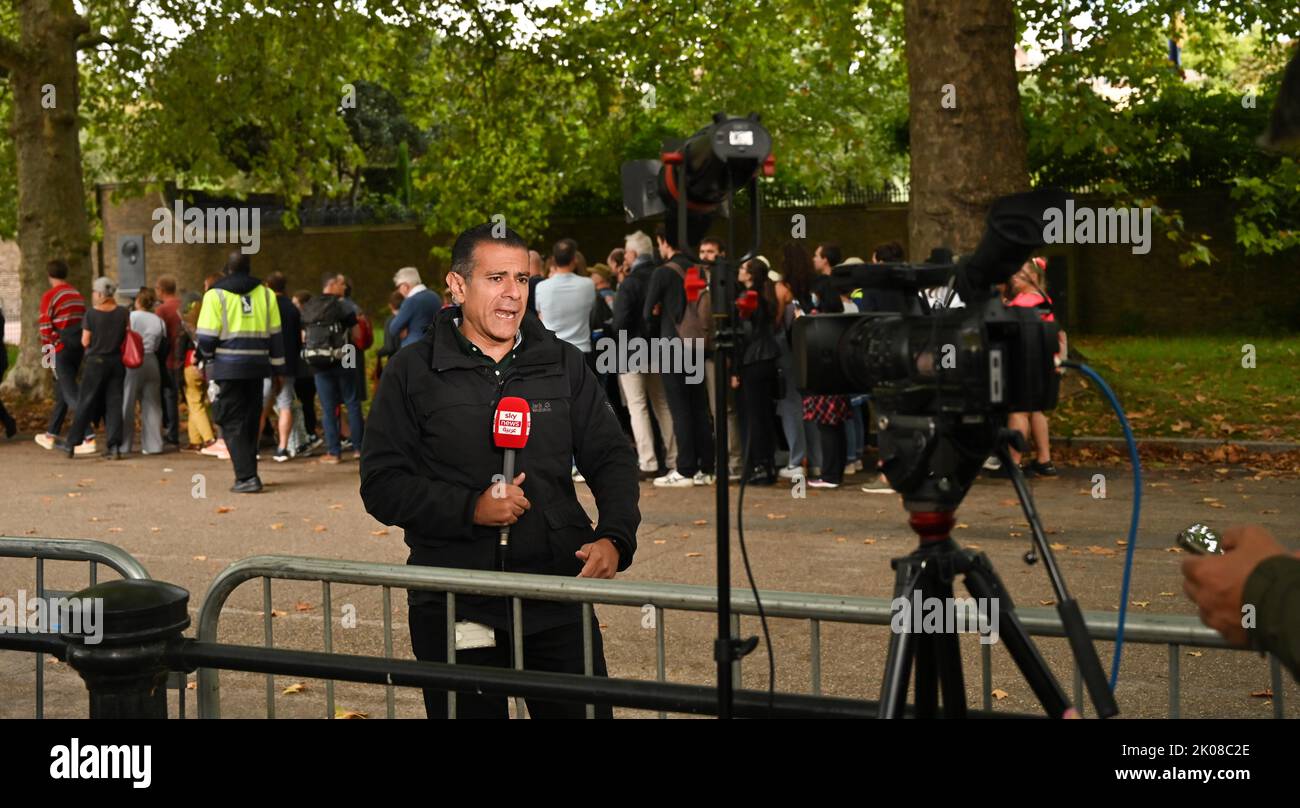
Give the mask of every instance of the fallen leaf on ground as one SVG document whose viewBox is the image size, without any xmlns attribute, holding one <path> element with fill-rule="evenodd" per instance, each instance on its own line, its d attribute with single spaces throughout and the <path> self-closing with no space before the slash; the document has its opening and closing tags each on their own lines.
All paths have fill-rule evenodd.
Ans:
<svg viewBox="0 0 1300 808">
<path fill-rule="evenodd" d="M 1145 608 L 1150 605 L 1150 601 L 1132 601 L 1132 605 L 1133 605 L 1139 608 Z"/>
<path fill-rule="evenodd" d="M 1176 553 L 1181 553 L 1183 549 L 1176 547 L 1169 547 L 1165 548 L 1165 552 Z"/>
<path fill-rule="evenodd" d="M 873 538 L 868 538 L 863 540 L 863 544 L 870 545 L 875 544 L 877 540 Z"/>
<path fill-rule="evenodd" d="M 1209 503 L 1209 507 L 1219 509 L 1223 509 L 1227 507 L 1219 502 Z"/>
<path fill-rule="evenodd" d="M 305 602 L 297 602 L 295 605 L 295 609 L 300 612 L 310 611 L 313 607 L 313 605 L 309 603 Z"/>
<path fill-rule="evenodd" d="M 1128 543 L 1127 540 L 1120 539 L 1122 540 L 1116 540 L 1116 542 L 1115 542 L 1117 546 L 1126 547 Z"/>
<path fill-rule="evenodd" d="M 114 533 L 119 533 L 123 532 L 123 528 L 119 527 L 110 527 L 107 532 Z"/>
<path fill-rule="evenodd" d="M 686 558 L 691 558 L 702 557 L 703 554 L 699 552 L 690 552 L 686 553 Z"/>
<path fill-rule="evenodd" d="M 1065 550 L 1067 547 L 1067 545 L 1060 543 L 1053 543 L 1049 545 L 1050 550 L 1057 551 Z"/>
<path fill-rule="evenodd" d="M 71 498 L 80 497 L 82 493 L 78 492 L 69 492 L 68 494 L 67 492 L 67 497 Z"/>
<path fill-rule="evenodd" d="M 995 699 L 1000 700 L 1007 698 L 1009 694 L 1005 691 L 1001 689 L 994 689 L 991 694 Z"/>
<path fill-rule="evenodd" d="M 667 540 L 661 539 L 656 539 L 652 541 L 655 544 L 665 544 Z"/>
<path fill-rule="evenodd" d="M 1161 596 L 1173 596 L 1176 594 L 1173 592 L 1162 592 L 1158 593 Z"/>
<path fill-rule="evenodd" d="M 224 506 L 220 506 L 216 509 L 216 513 L 220 514 L 224 514 L 233 511 L 235 508 L 232 506 L 226 506 L 222 505 Z"/>
<path fill-rule="evenodd" d="M 284 528 L 284 523 L 274 523 L 270 525 L 270 530 L 280 530 Z"/>
<path fill-rule="evenodd" d="M 329 505 L 329 510 L 342 510 L 344 506 L 341 504 L 336 503 Z"/>
<path fill-rule="evenodd" d="M 1256 698 L 1273 698 L 1273 692 L 1271 688 L 1267 688 L 1263 690 L 1251 692 L 1249 696 Z"/>
<path fill-rule="evenodd" d="M 834 538 L 837 543 L 844 543 L 847 541 L 847 537 L 842 536 L 838 536 Z"/>
<path fill-rule="evenodd" d="M 707 525 L 707 519 L 698 519 L 693 521 L 693 525 L 700 526 Z"/>
<path fill-rule="evenodd" d="M 1189 651 L 1187 655 L 1193 657 L 1199 657 L 1203 656 L 1203 652 L 1199 651 Z"/>
<path fill-rule="evenodd" d="M 1005 506 L 1015 506 L 1019 504 L 1018 500 L 1013 498 L 1008 498 L 1000 501 L 1000 505 Z"/>
<path fill-rule="evenodd" d="M 191 681 L 187 683 L 186 688 L 188 690 L 197 690 L 197 682 Z"/>
<path fill-rule="evenodd" d="M 954 529 L 968 529 L 969 525 L 965 523 L 957 523 L 954 527 Z"/>
<path fill-rule="evenodd" d="M 324 525 L 319 524 L 313 527 L 314 532 L 326 532 L 328 528 Z"/>
<path fill-rule="evenodd" d="M 150 527 L 150 532 L 157 533 L 157 532 L 161 532 L 161 527 Z"/>
<path fill-rule="evenodd" d="M 307 686 L 303 683 L 295 683 L 285 687 L 282 691 L 282 695 L 288 695 L 297 694 L 305 691 Z"/>
<path fill-rule="evenodd" d="M 368 714 L 364 712 L 342 708 L 336 708 L 335 719 L 368 719 Z"/>
<path fill-rule="evenodd" d="M 370 535 L 375 536 L 381 536 L 388 535 L 389 532 L 388 529 L 378 529 L 370 532 Z"/>
<path fill-rule="evenodd" d="M 1039 602 L 1041 606 L 1052 606 L 1056 604 L 1055 600 L 1047 599 L 1049 600 L 1040 600 Z"/>
<path fill-rule="evenodd" d="M 778 520 L 787 518 L 787 514 L 769 513 L 766 516 L 767 519 L 772 520 Z"/>
<path fill-rule="evenodd" d="M 198 561 L 207 561 L 207 555 L 197 555 L 193 557 L 193 560 Z"/>
<path fill-rule="evenodd" d="M 1280 509 L 1268 508 L 1260 511 L 1262 515 L 1278 514 Z"/>
<path fill-rule="evenodd" d="M 1116 551 L 1112 549 L 1094 545 L 1087 547 L 1088 552 L 1095 555 L 1112 556 L 1116 554 Z"/>
</svg>

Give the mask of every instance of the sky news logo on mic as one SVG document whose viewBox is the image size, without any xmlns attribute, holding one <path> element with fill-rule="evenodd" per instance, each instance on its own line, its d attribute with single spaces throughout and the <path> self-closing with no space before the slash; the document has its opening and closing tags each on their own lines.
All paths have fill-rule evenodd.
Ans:
<svg viewBox="0 0 1300 808">
<path fill-rule="evenodd" d="M 530 434 L 531 418 L 530 403 L 523 398 L 512 396 L 503 398 L 498 402 L 495 412 L 493 432 L 494 443 L 498 448 L 511 449 L 523 449 Z"/>
<path fill-rule="evenodd" d="M 524 434 L 524 413 L 516 411 L 507 411 L 503 410 L 498 412 L 497 429 L 502 435 L 518 436 Z"/>
</svg>

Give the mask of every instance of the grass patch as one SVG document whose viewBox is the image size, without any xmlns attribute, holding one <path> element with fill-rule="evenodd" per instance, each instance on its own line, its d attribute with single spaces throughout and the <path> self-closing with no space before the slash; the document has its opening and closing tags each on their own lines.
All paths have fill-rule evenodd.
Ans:
<svg viewBox="0 0 1300 808">
<path fill-rule="evenodd" d="M 1073 343 L 1114 390 L 1139 437 L 1193 437 L 1214 439 L 1300 441 L 1300 336 L 1276 338 L 1248 337 L 1084 337 Z M 1060 436 L 1123 434 L 1103 395 L 1089 384 L 1088 388 L 1063 400 L 1052 415 L 1052 432 Z M 1254 346 L 1254 367 L 1243 367 L 1246 345 Z"/>
</svg>

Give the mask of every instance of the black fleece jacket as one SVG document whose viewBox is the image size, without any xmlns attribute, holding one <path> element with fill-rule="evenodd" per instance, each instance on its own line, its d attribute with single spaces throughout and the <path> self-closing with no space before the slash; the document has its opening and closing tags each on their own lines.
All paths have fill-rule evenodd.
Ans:
<svg viewBox="0 0 1300 808">
<path fill-rule="evenodd" d="M 459 306 L 443 309 L 422 339 L 401 349 L 386 366 L 370 412 L 362 448 L 360 492 L 368 512 L 382 523 L 404 528 L 410 564 L 481 570 L 493 570 L 499 528 L 473 525 L 476 500 L 502 472 L 503 450 L 494 447 L 492 427 L 496 405 L 501 396 L 521 396 L 531 405 L 531 431 L 526 447 L 517 452 L 515 471 L 527 473 L 522 487 L 532 506 L 511 529 L 507 571 L 576 576 L 582 567 L 574 551 L 599 538 L 611 538 L 620 551 L 619 570 L 631 565 L 640 518 L 637 461 L 602 390 L 578 349 L 560 340 L 533 317 L 521 320 L 522 341 L 509 368 L 501 375 L 461 350 L 454 332 Z M 525 634 L 580 620 L 580 606 L 524 601 Z M 459 617 L 506 629 L 505 600 L 459 595 L 456 606 Z M 574 459 L 594 493 L 600 520 L 595 528 L 577 498 L 570 470 Z M 436 605 L 446 602 L 442 595 L 412 591 L 409 600 L 414 605 Z"/>
</svg>

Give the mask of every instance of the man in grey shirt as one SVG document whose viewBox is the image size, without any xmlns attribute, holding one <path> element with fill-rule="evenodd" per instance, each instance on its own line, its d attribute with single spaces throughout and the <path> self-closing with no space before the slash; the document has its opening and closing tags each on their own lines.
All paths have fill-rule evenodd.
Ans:
<svg viewBox="0 0 1300 808">
<path fill-rule="evenodd" d="M 592 349 L 590 327 L 590 319 L 595 300 L 595 286 L 590 278 L 580 276 L 575 273 L 577 244 L 574 240 L 566 238 L 556 242 L 553 251 L 554 267 L 549 277 L 536 285 L 536 312 L 544 325 L 561 339 L 580 349 L 591 360 Z"/>
</svg>

